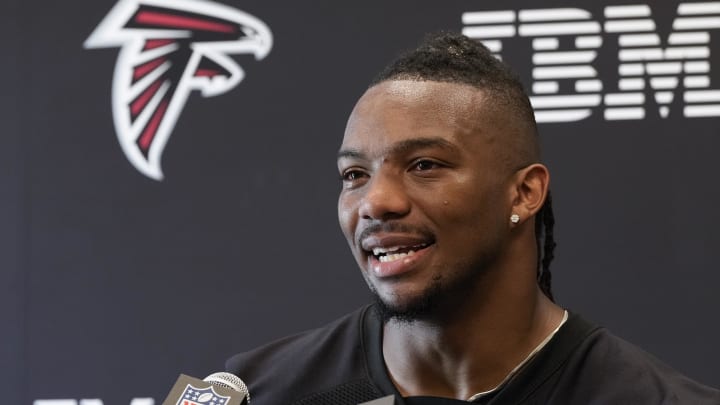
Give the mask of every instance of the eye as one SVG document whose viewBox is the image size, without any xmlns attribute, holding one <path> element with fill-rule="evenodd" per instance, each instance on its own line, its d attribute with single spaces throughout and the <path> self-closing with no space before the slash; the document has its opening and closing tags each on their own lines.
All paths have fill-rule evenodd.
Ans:
<svg viewBox="0 0 720 405">
<path fill-rule="evenodd" d="M 422 159 L 414 162 L 412 166 L 412 170 L 417 171 L 425 171 L 440 168 L 441 166 L 439 163 L 431 160 L 426 159 Z"/>
<path fill-rule="evenodd" d="M 353 181 L 359 179 L 362 175 L 363 177 L 363 173 L 357 170 L 348 170 L 342 174 L 342 179 L 348 181 Z"/>
<path fill-rule="evenodd" d="M 356 169 L 349 169 L 342 172 L 340 177 L 343 184 L 346 188 L 351 188 L 356 186 L 360 184 L 365 181 L 368 176 L 364 171 Z"/>
</svg>

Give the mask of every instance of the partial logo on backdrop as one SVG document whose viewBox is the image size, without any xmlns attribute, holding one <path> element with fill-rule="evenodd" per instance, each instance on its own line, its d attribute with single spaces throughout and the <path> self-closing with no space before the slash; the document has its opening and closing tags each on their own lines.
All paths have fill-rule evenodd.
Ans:
<svg viewBox="0 0 720 405">
<path fill-rule="evenodd" d="M 514 41 L 530 41 L 533 53 L 527 57 L 531 65 L 531 99 L 538 122 L 563 122 L 580 121 L 593 115 L 601 116 L 606 120 L 639 120 L 653 117 L 659 119 L 675 116 L 690 117 L 720 117 L 720 89 L 711 88 L 710 42 L 713 31 L 720 28 L 720 2 L 684 2 L 672 4 L 675 12 L 671 27 L 658 27 L 650 5 L 640 4 L 607 6 L 595 12 L 579 8 L 553 8 L 487 11 L 470 11 L 462 14 L 463 34 L 482 42 L 501 59 L 505 52 L 512 52 Z M 604 47 L 612 51 L 613 60 L 598 61 L 599 50 Z M 597 72 L 601 67 L 612 66 L 610 71 Z M 670 32 L 661 36 L 658 32 Z"/>
<path fill-rule="evenodd" d="M 267 25 L 257 18 L 235 8 L 206 0 L 120 0 L 84 43 L 84 48 L 120 47 L 115 67 L 112 88 L 112 109 L 115 128 L 122 150 L 134 167 L 148 177 L 158 180 L 163 178 L 161 163 L 163 151 L 191 92 L 197 89 L 205 98 L 222 94 L 237 86 L 244 79 L 244 71 L 230 55 L 251 54 L 258 60 L 263 59 L 272 49 L 272 35 Z"/>
</svg>

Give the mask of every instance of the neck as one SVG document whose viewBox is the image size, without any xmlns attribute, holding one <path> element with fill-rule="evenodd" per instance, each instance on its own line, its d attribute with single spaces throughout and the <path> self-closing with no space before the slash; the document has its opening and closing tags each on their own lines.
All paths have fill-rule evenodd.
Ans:
<svg viewBox="0 0 720 405">
<path fill-rule="evenodd" d="M 563 316 L 563 310 L 545 297 L 534 282 L 524 290 L 517 285 L 524 285 L 510 276 L 486 284 L 494 287 L 466 297 L 461 305 L 448 305 L 448 310 L 439 309 L 433 318 L 410 322 L 388 321 L 385 326 L 383 345 L 385 361 L 392 379 L 403 396 L 422 395 L 466 399 L 475 393 L 494 389 L 541 342 L 557 327 Z"/>
</svg>

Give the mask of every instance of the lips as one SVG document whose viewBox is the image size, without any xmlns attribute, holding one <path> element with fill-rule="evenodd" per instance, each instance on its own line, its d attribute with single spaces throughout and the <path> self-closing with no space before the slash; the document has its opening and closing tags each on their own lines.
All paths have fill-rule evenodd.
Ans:
<svg viewBox="0 0 720 405">
<path fill-rule="evenodd" d="M 393 234 L 374 234 L 361 241 L 361 245 L 368 258 L 369 270 L 376 276 L 381 278 L 402 275 L 400 274 L 411 272 L 426 255 L 430 249 L 434 244 L 434 239 L 424 236 Z"/>
</svg>

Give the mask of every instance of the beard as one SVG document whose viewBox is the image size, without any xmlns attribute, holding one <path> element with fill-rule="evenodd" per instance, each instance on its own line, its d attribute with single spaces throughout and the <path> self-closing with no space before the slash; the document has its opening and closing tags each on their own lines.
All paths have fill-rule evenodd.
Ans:
<svg viewBox="0 0 720 405">
<path fill-rule="evenodd" d="M 464 270 L 451 275 L 440 272 L 434 275 L 430 283 L 417 295 L 410 297 L 400 297 L 396 300 L 384 299 L 371 284 L 370 289 L 375 301 L 375 307 L 383 322 L 396 321 L 402 324 L 409 324 L 420 321 L 427 321 L 435 323 L 444 323 L 451 320 L 454 314 L 458 313 L 468 301 L 469 296 L 476 293 L 476 287 L 486 273 L 483 269 L 473 266 L 461 266 Z"/>
<path fill-rule="evenodd" d="M 375 303 L 375 308 L 384 323 L 388 321 L 393 320 L 408 324 L 417 321 L 431 318 L 438 306 L 437 303 L 443 301 L 444 291 L 441 281 L 441 277 L 435 277 L 431 285 L 420 295 L 402 304 L 391 303 L 384 300 L 373 286 L 370 287 Z"/>
</svg>

